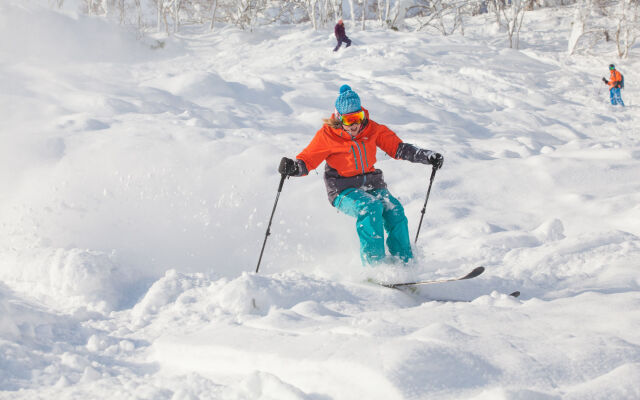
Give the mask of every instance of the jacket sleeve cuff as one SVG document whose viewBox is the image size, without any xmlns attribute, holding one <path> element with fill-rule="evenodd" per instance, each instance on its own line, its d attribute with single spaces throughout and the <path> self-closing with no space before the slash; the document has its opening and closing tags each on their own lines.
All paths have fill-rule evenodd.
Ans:
<svg viewBox="0 0 640 400">
<path fill-rule="evenodd" d="M 295 176 L 304 176 L 308 175 L 308 171 L 309 172 L 304 161 L 300 159 L 296 159 L 296 162 L 298 166 L 298 174 Z"/>
</svg>

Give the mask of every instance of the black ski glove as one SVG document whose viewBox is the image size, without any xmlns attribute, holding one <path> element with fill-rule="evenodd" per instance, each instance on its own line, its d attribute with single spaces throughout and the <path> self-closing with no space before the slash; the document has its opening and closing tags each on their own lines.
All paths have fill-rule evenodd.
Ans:
<svg viewBox="0 0 640 400">
<path fill-rule="evenodd" d="M 441 154 L 428 150 L 423 149 L 419 149 L 415 155 L 415 161 L 425 164 L 431 164 L 436 169 L 440 169 L 443 163 L 443 157 Z"/>
<path fill-rule="evenodd" d="M 443 161 L 443 157 L 441 154 L 431 151 L 432 150 L 421 149 L 411 144 L 401 142 L 398 147 L 395 158 L 409 161 L 433 165 L 437 169 L 441 168 Z"/>
<path fill-rule="evenodd" d="M 284 157 L 281 160 L 278 170 L 280 174 L 290 176 L 294 176 L 298 174 L 299 172 L 299 168 L 296 162 L 290 158 Z"/>
<path fill-rule="evenodd" d="M 437 170 L 441 168 L 443 164 L 444 159 L 442 155 L 439 153 L 432 153 L 429 157 L 429 161 L 433 166 L 433 168 Z"/>
<path fill-rule="evenodd" d="M 610 83 L 606 80 L 606 78 L 603 77 L 602 79 L 605 84 L 606 84 Z"/>
<path fill-rule="evenodd" d="M 300 176 L 307 175 L 308 173 L 306 166 L 303 161 L 298 159 L 294 160 L 286 157 L 282 157 L 278 170 L 280 174 L 290 176 Z"/>
</svg>

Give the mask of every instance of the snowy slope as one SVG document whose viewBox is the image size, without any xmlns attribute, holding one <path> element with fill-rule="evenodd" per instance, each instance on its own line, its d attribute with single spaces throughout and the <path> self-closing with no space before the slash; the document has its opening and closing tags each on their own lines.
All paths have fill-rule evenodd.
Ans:
<svg viewBox="0 0 640 400">
<path fill-rule="evenodd" d="M 267 27 L 251 34 L 222 26 L 211 33 L 187 28 L 154 51 L 155 39 L 140 40 L 118 26 L 68 11 L 53 11 L 39 2 L 8 0 L 0 6 L 0 398 L 291 399 L 628 399 L 640 397 L 640 275 L 640 114 L 635 101 L 639 61 L 602 56 L 565 56 L 571 9 L 545 10 L 528 14 L 520 51 L 506 49 L 506 34 L 496 37 L 482 16 L 469 22 L 464 36 L 443 37 L 371 28 L 363 33 L 346 26 L 355 46 L 333 53 L 334 40 L 329 29 L 314 33 L 308 26 Z M 444 168 L 437 173 L 418 242 L 416 262 L 409 267 L 362 268 L 352 219 L 336 212 L 327 202 L 321 171 L 285 182 L 259 273 L 253 274 L 280 179 L 276 169 L 281 156 L 296 156 L 332 110 L 339 86 L 347 82 L 358 92 L 373 119 L 394 129 L 403 140 L 445 154 Z M 378 156 L 391 192 L 403 202 L 413 236 L 417 227 L 431 169 Z M 483 264 L 487 272 L 470 281 L 427 287 L 412 295 L 366 283 L 366 278 L 400 280 L 458 275 Z M 613 61 L 625 75 L 625 109 L 611 108 L 601 78 Z M 515 290 L 523 292 L 518 300 L 505 295 Z"/>
</svg>

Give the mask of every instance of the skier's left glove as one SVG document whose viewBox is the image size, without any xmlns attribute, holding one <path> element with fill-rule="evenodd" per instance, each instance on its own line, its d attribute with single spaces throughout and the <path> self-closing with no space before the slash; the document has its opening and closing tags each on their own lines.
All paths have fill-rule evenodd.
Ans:
<svg viewBox="0 0 640 400">
<path fill-rule="evenodd" d="M 418 149 L 415 155 L 415 161 L 425 164 L 431 164 L 436 170 L 442 167 L 443 161 L 443 157 L 441 154 L 428 150 L 422 149 Z"/>
<path fill-rule="evenodd" d="M 432 153 L 429 157 L 429 163 L 434 166 L 432 167 L 436 170 L 441 168 L 443 164 L 444 159 L 442 155 L 439 153 Z"/>
</svg>

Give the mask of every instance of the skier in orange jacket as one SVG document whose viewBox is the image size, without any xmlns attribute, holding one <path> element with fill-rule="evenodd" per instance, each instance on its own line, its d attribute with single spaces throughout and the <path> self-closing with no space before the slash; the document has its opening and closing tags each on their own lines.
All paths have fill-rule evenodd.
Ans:
<svg viewBox="0 0 640 400">
<path fill-rule="evenodd" d="M 343 85 L 335 104 L 335 113 L 328 119 L 324 119 L 324 124 L 306 148 L 293 160 L 286 157 L 282 158 L 279 169 L 280 174 L 291 176 L 304 176 L 325 161 L 324 181 L 330 203 L 340 211 L 356 218 L 356 228 L 360 243 L 360 253 L 363 264 L 376 264 L 386 260 L 384 234 L 386 230 L 387 236 L 386 244 L 392 257 L 407 263 L 413 257 L 408 229 L 408 223 L 402 205 L 388 190 L 381 170 L 375 168 L 377 147 L 393 158 L 431 165 L 437 169 L 443 165 L 443 156 L 433 151 L 422 149 L 404 142 L 389 128 L 370 119 L 368 111 L 362 107 L 358 94 L 347 85 Z"/>
<path fill-rule="evenodd" d="M 609 85 L 611 105 L 615 105 L 619 104 L 624 107 L 624 103 L 622 99 L 620 90 L 622 87 L 622 81 L 623 79 L 621 73 L 617 71 L 614 64 L 609 64 L 610 75 L 610 79 L 602 78 L 604 83 Z"/>
</svg>

